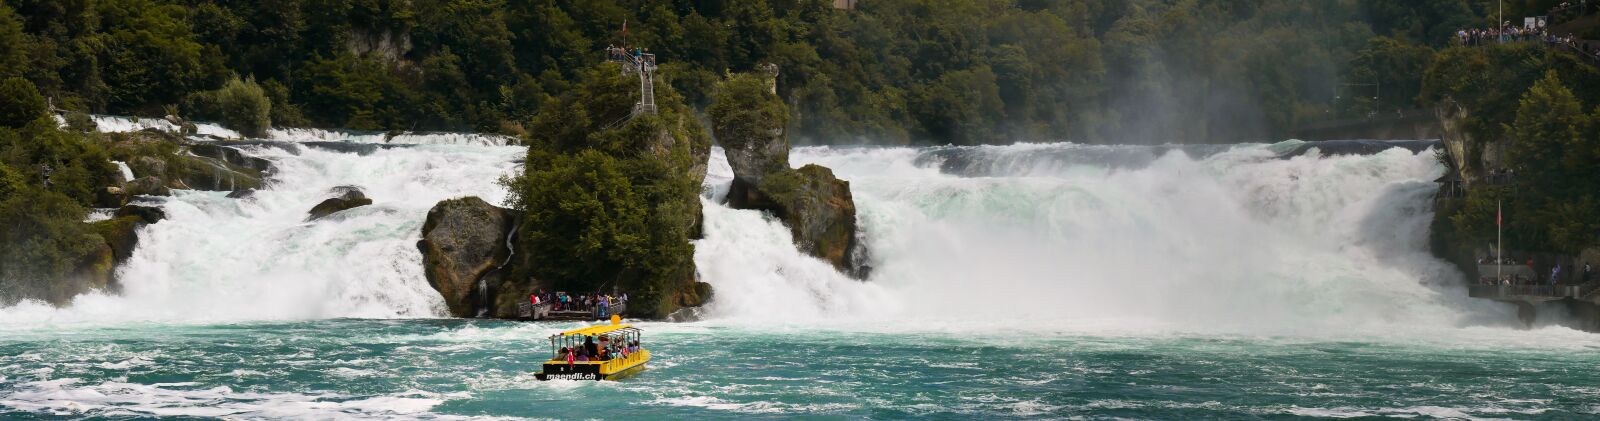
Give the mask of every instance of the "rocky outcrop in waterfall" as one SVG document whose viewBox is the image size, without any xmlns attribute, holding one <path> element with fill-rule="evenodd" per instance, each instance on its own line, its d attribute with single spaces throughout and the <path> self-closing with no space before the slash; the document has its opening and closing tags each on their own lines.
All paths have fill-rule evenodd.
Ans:
<svg viewBox="0 0 1600 421">
<path fill-rule="evenodd" d="M 511 253 L 505 240 L 513 228 L 513 217 L 509 211 L 492 205 L 476 197 L 467 197 L 442 201 L 429 211 L 422 230 L 422 238 L 417 245 L 423 256 L 424 273 L 430 285 L 441 294 L 451 315 L 458 317 L 474 317 L 486 306 L 479 294 L 481 278 L 505 264 Z"/>
<path fill-rule="evenodd" d="M 120 264 L 128 259 L 132 254 L 139 242 L 137 231 L 139 227 L 149 224 L 153 224 L 165 219 L 165 213 L 158 207 L 139 205 L 126 205 L 116 211 L 112 219 L 93 223 L 94 231 L 101 236 L 111 251 L 115 264 Z"/>
<path fill-rule="evenodd" d="M 221 144 L 191 142 L 179 136 L 156 130 L 145 130 L 136 132 L 107 134 L 110 144 L 108 148 L 112 159 L 126 162 L 135 179 L 121 185 L 105 189 L 105 198 L 101 198 L 102 205 L 126 203 L 129 197 L 144 195 L 166 196 L 171 189 L 184 189 L 218 191 L 232 191 L 259 188 L 273 170 L 270 161 L 246 155 L 238 149 Z"/>
<path fill-rule="evenodd" d="M 331 192 L 337 196 L 325 200 L 314 206 L 308 213 L 308 221 L 316 220 L 341 211 L 372 204 L 372 200 L 366 196 L 360 188 L 352 186 L 335 187 Z"/>
<path fill-rule="evenodd" d="M 787 110 L 775 90 L 776 66 L 767 65 L 765 75 L 736 75 L 720 84 L 708 112 L 717 141 L 723 146 L 735 176 L 728 194 L 728 206 L 740 209 L 755 209 L 770 212 L 789 227 L 799 250 L 827 261 L 840 271 L 863 279 L 870 270 L 866 265 L 866 249 L 857 239 L 856 211 L 848 182 L 837 178 L 829 168 L 815 165 L 793 170 L 788 161 L 789 142 L 782 131 L 787 122 Z"/>
<path fill-rule="evenodd" d="M 749 209 L 759 209 L 771 212 L 789 227 L 797 247 L 802 251 L 827 261 L 841 271 L 856 277 L 864 277 L 868 270 L 864 264 L 864 247 L 857 242 L 856 210 L 848 182 L 836 178 L 830 168 L 812 164 L 796 170 L 789 169 L 767 174 L 751 196 L 753 200 L 744 204 Z"/>
</svg>

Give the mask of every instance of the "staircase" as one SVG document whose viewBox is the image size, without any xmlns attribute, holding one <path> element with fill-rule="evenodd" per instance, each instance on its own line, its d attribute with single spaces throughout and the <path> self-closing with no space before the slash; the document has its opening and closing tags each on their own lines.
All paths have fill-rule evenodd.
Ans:
<svg viewBox="0 0 1600 421">
<path fill-rule="evenodd" d="M 638 73 L 640 80 L 640 100 L 635 104 L 631 113 L 627 116 L 615 122 L 606 125 L 605 128 L 620 126 L 636 116 L 643 114 L 654 114 L 658 111 L 654 98 L 654 72 L 657 66 L 654 54 L 641 53 L 637 54 L 630 53 L 625 49 L 610 49 L 606 52 L 608 61 L 622 64 L 622 74 Z"/>
</svg>

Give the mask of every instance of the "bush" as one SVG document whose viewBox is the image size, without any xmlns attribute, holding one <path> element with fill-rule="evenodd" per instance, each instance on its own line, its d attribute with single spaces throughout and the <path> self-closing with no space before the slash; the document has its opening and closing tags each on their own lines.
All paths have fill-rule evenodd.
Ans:
<svg viewBox="0 0 1600 421">
<path fill-rule="evenodd" d="M 0 127 L 21 127 L 35 120 L 46 116 L 48 112 L 46 102 L 32 83 L 19 77 L 13 77 L 0 82 Z"/>
<path fill-rule="evenodd" d="M 15 170 L 1 162 L 0 165 L 0 203 L 8 199 L 13 195 L 19 193 L 25 186 L 21 175 Z"/>
<path fill-rule="evenodd" d="M 214 104 L 217 108 L 217 117 L 222 125 L 238 132 L 243 136 L 251 138 L 265 137 L 271 126 L 272 101 L 266 94 L 265 90 L 251 78 L 241 79 L 234 76 L 221 88 L 213 92 Z"/>
</svg>

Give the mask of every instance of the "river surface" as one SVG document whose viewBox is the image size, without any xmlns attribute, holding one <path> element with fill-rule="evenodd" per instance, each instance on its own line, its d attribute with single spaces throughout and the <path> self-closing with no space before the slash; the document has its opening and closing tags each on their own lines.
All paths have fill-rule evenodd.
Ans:
<svg viewBox="0 0 1600 421">
<path fill-rule="evenodd" d="M 1374 416 L 1546 419 L 1590 418 L 1600 411 L 1599 353 L 1586 334 L 1561 330 L 1512 333 L 1490 329 L 1421 333 L 1432 340 L 1397 337 L 1306 338 L 1219 334 L 1140 333 L 1109 335 L 1050 329 L 1002 328 L 992 332 L 910 332 L 866 326 L 805 327 L 646 323 L 642 325 L 655 358 L 640 375 L 618 382 L 538 382 L 531 374 L 548 354 L 544 337 L 575 325 L 443 320 L 338 320 L 297 322 L 122 326 L 11 334 L 0 340 L 0 418 L 119 418 L 155 416 L 261 418 L 450 418 L 463 417 L 645 419 L 741 419 L 790 417 L 991 419 L 1057 417 L 1160 419 L 1217 419 Z"/>
<path fill-rule="evenodd" d="M 961 148 L 797 148 L 792 164 L 824 164 L 851 183 L 873 274 L 863 283 L 795 250 L 787 229 L 768 216 L 719 205 L 732 173 L 717 151 L 705 187 L 706 239 L 696 241 L 696 264 L 717 295 L 692 323 L 639 322 L 655 358 L 641 374 L 619 382 L 538 382 L 532 375 L 550 352 L 545 337 L 582 324 L 450 320 L 422 274 L 416 243 L 426 211 L 439 200 L 468 195 L 504 201 L 498 177 L 519 171 L 522 150 L 492 136 L 417 133 L 401 135 L 284 129 L 245 151 L 275 162 L 274 183 L 243 200 L 220 193 L 181 191 L 152 203 L 164 207 L 169 219 L 140 229 L 140 247 L 120 269 L 121 294 L 87 294 L 62 309 L 31 302 L 0 309 L 0 419 L 284 418 L 311 419 L 605 419 L 900 418 L 1277 419 L 1343 417 L 1570 419 L 1600 417 L 1600 339 L 1565 327 L 1560 309 L 1544 308 L 1534 329 L 1514 327 L 1514 308 L 1465 298 L 1460 274 L 1425 250 L 1435 179 L 1444 171 L 1425 144 L 1309 147 L 1301 142 L 1182 147 L 1090 146 L 1063 143 Z M 305 211 L 346 184 L 361 187 L 375 203 L 308 223 Z M 134 130 L 154 123 L 100 116 L 102 130 Z M 318 147 L 320 141 L 387 145 L 357 148 Z M 227 137 L 225 129 L 205 126 L 201 133 Z"/>
</svg>

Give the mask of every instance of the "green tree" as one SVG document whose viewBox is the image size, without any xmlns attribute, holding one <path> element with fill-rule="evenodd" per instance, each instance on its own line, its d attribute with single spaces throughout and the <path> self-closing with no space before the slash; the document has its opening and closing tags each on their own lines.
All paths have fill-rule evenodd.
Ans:
<svg viewBox="0 0 1600 421">
<path fill-rule="evenodd" d="M 1600 174 L 1593 171 L 1600 165 L 1596 149 L 1600 141 L 1586 137 L 1591 122 L 1577 99 L 1554 72 L 1549 72 L 1524 93 L 1520 102 L 1510 131 L 1514 139 L 1507 151 L 1508 166 L 1516 170 L 1521 181 L 1530 186 L 1540 188 L 1540 193 L 1557 193 L 1589 191 L 1598 186 L 1592 183 Z"/>
<path fill-rule="evenodd" d="M 716 86 L 711 104 L 706 113 L 716 134 L 724 146 L 737 150 L 748 149 L 740 142 L 769 140 L 774 131 L 782 131 L 787 124 L 788 112 L 782 100 L 770 89 L 766 75 L 751 73 L 742 73 L 730 77 Z M 787 145 L 783 145 L 783 152 L 772 154 L 772 161 L 764 164 L 764 172 L 788 169 Z"/>
<path fill-rule="evenodd" d="M 1000 97 L 995 75 L 987 66 L 974 69 L 945 73 L 936 82 L 918 90 L 912 101 L 912 108 L 925 135 L 929 138 L 962 145 L 989 143 L 997 141 L 996 122 L 1004 118 L 1004 102 Z"/>
<path fill-rule="evenodd" d="M 1362 85 L 1349 88 L 1341 103 L 1347 113 L 1354 114 L 1376 109 L 1389 110 L 1414 106 L 1417 102 L 1421 91 L 1423 75 L 1432 59 L 1433 51 L 1426 46 L 1414 44 L 1390 37 L 1373 37 L 1364 48 L 1356 52 L 1347 69 L 1343 79 L 1349 83 Z M 1379 104 L 1372 104 L 1371 96 L 1380 94 Z"/>
<path fill-rule="evenodd" d="M 18 77 L 12 77 L 0 82 L 0 127 L 20 127 L 46 116 L 48 112 L 46 102 L 31 82 Z"/>
<path fill-rule="evenodd" d="M 0 45 L 8 46 L 0 51 L 0 79 L 23 76 L 28 65 L 27 60 L 25 45 L 29 44 L 28 36 L 23 32 L 22 22 L 11 8 L 5 4 L 0 3 Z"/>
<path fill-rule="evenodd" d="M 251 78 L 240 79 L 238 76 L 234 76 L 218 90 L 213 92 L 215 104 L 219 108 L 216 113 L 224 126 L 237 131 L 245 137 L 257 138 L 264 137 L 271 127 L 272 103 L 264 89 Z"/>
</svg>

